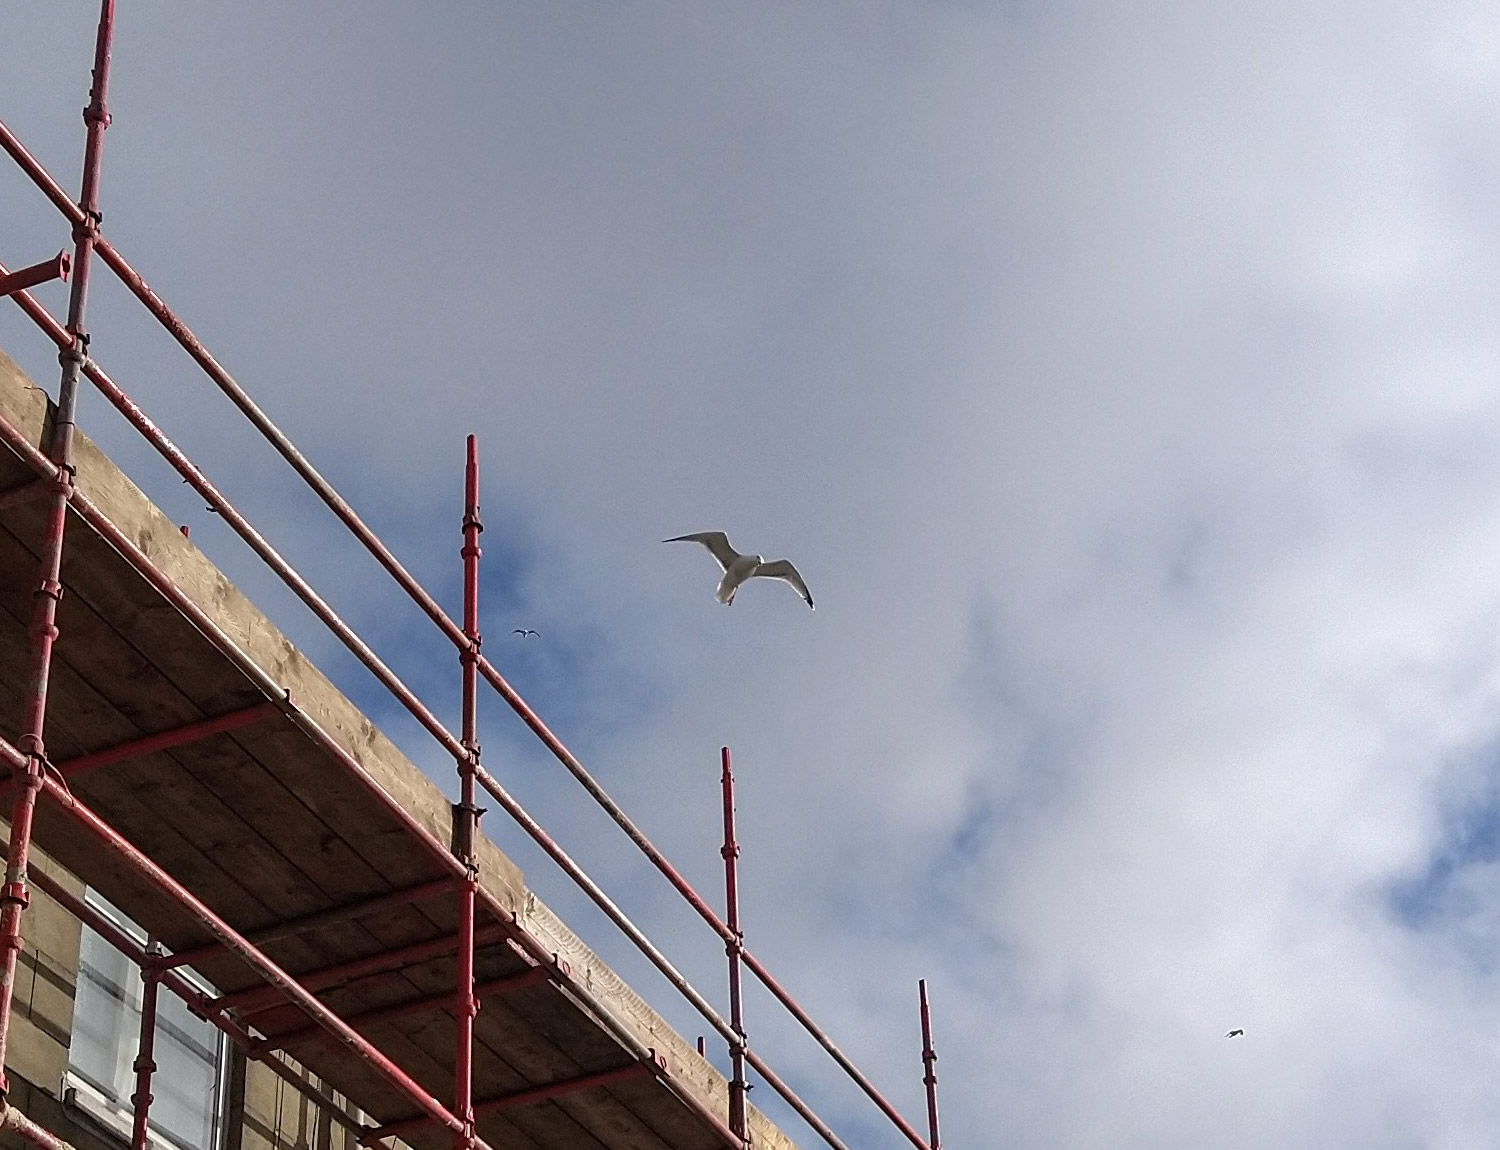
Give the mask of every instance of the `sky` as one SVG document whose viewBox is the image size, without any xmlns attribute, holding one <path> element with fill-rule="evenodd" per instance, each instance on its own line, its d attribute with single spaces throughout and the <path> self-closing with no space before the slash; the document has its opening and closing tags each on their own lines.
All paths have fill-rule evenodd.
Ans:
<svg viewBox="0 0 1500 1150">
<path fill-rule="evenodd" d="M 478 434 L 483 458 L 486 651 L 694 882 L 719 901 L 718 747 L 735 753 L 747 941 L 915 1124 L 923 1119 L 915 983 L 931 984 L 945 1140 L 950 1147 L 1468 1150 L 1500 1136 L 1500 406 L 1500 11 L 1476 2 L 1037 4 L 1029 0 L 537 3 L 171 5 L 122 2 L 102 187 L 104 231 L 422 578 L 456 609 L 463 436 Z M 103 275 L 89 307 L 95 356 L 445 716 L 456 723 L 457 663 L 134 301 Z M 492 700 L 484 711 L 485 760 L 717 1002 L 724 1002 L 722 949 Z M 0 116 L 68 188 L 78 181 L 94 5 L 0 0 Z M 91 392 L 80 422 L 445 787 L 453 770 Z M 903 1145 L 826 1058 L 755 993 L 746 1004 L 751 1041 L 856 1146 Z M 494 811 L 485 829 L 525 866 L 529 882 L 689 1035 L 703 1029 Z M 818 607 L 764 580 L 720 607 L 712 558 L 666 537 L 707 529 L 800 567 Z M 1 261 L 19 267 L 68 245 L 67 228 L 10 165 L 0 165 Z M 12 308 L 0 313 L 0 345 L 50 388 L 58 370 L 46 344 Z"/>
</svg>

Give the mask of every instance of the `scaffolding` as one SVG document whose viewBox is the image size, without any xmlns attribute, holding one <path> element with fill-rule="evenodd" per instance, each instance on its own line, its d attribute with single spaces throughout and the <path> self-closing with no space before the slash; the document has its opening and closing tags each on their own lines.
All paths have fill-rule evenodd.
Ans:
<svg viewBox="0 0 1500 1150">
<path fill-rule="evenodd" d="M 745 945 L 739 919 L 733 776 L 728 748 L 722 754 L 726 915 L 722 918 L 688 882 L 483 654 L 479 607 L 481 522 L 478 443 L 468 437 L 462 524 L 463 606 L 461 622 L 451 618 L 100 231 L 99 190 L 116 4 L 102 0 L 90 92 L 81 194 L 75 203 L 1 121 L 0 146 L 72 226 L 73 251 L 11 273 L 0 264 L 0 294 L 11 297 L 58 348 L 62 375 L 44 450 L 8 418 L 0 418 L 0 439 L 36 478 L 0 492 L 0 510 L 31 501 L 45 508 L 38 577 L 32 594 L 29 664 L 17 741 L 0 740 L 0 761 L 9 770 L 10 838 L 0 904 L 0 1065 L 4 1065 L 23 919 L 32 885 L 42 889 L 139 967 L 148 1002 L 165 986 L 253 1058 L 304 1093 L 310 1089 L 279 1053 L 301 1041 L 332 1044 L 410 1102 L 415 1117 L 377 1125 L 335 1108 L 332 1116 L 365 1146 L 435 1128 L 449 1132 L 454 1150 L 482 1150 L 478 1119 L 570 1093 L 644 1078 L 658 1083 L 723 1146 L 743 1150 L 752 1143 L 746 1100 L 748 1066 L 834 1150 L 847 1146 L 746 1040 L 741 974 L 747 970 L 825 1051 L 908 1143 L 922 1150 L 939 1150 L 935 1063 L 925 981 L 919 989 L 929 1133 L 924 1139 Z M 351 786 L 396 826 L 435 876 L 415 885 L 253 930 L 241 930 L 77 796 L 69 784 L 89 772 L 275 721 L 288 722 L 341 769 Z M 460 791 L 448 844 L 402 806 L 343 743 L 307 710 L 78 486 L 74 436 L 79 385 L 87 379 L 374 676 L 456 763 Z M 104 370 L 91 355 L 86 312 L 95 257 L 128 288 L 453 646 L 461 667 L 462 721 L 456 737 Z M 259 700 L 55 763 L 46 747 L 49 687 L 58 628 L 64 542 L 70 515 L 100 537 L 259 691 Z M 619 1018 L 586 979 L 519 925 L 517 912 L 484 887 L 478 852 L 481 791 L 490 796 L 590 899 L 727 1044 L 731 1065 L 725 1118 Z M 488 770 L 482 763 L 477 724 L 481 681 L 500 697 L 723 943 L 729 964 L 729 1017 L 725 1019 Z M 590 1014 L 629 1055 L 627 1063 L 478 1100 L 474 1094 L 475 1020 L 483 1000 L 540 983 L 558 988 Z M 177 950 L 141 945 L 53 880 L 28 868 L 36 811 L 45 801 L 113 862 L 180 910 L 206 940 Z M 440 937 L 293 975 L 267 955 L 267 944 L 388 910 L 446 899 L 456 903 L 457 930 Z M 455 1018 L 451 1102 L 442 1101 L 364 1031 L 392 1019 L 441 1008 Z M 452 956 L 456 985 L 451 989 L 342 1018 L 319 994 L 379 972 L 402 969 L 437 955 Z M 154 1010 L 144 1010 L 135 1073 L 133 1150 L 144 1150 L 151 1100 Z M 211 997 L 177 972 L 233 955 L 259 984 Z M 0 1127 L 48 1150 L 67 1146 L 2 1100 L 9 1083 L 0 1076 Z M 26 289 L 71 275 L 67 319 L 60 324 Z M 501 942 L 519 959 L 519 969 L 486 980 L 476 975 L 476 953 Z M 268 1030 L 260 1021 L 291 1004 L 303 1022 Z"/>
</svg>

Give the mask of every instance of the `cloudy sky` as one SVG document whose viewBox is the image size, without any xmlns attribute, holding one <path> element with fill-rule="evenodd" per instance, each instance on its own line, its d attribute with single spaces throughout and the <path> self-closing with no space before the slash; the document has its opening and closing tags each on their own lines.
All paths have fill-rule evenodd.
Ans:
<svg viewBox="0 0 1500 1150">
<path fill-rule="evenodd" d="M 166 5 L 122 3 L 103 186 L 105 231 L 429 584 L 455 604 L 463 435 L 478 433 L 484 458 L 487 650 L 693 879 L 718 897 L 717 748 L 731 744 L 738 764 L 747 934 L 757 950 L 915 1122 L 922 1114 L 915 981 L 932 983 L 947 1141 L 954 1147 L 1463 1149 L 1500 1143 L 1500 287 L 1500 15 L 1490 3 L 867 2 Z M 105 279 L 90 308 L 97 357 L 445 714 L 457 717 L 454 659 L 131 299 Z M 495 703 L 486 714 L 486 759 L 720 1001 L 722 952 Z M 0 1 L 0 115 L 70 189 L 77 182 L 94 4 Z M 81 422 L 436 776 L 452 772 L 91 392 Z M 751 1038 L 857 1146 L 901 1146 L 826 1058 L 751 997 Z M 661 538 L 717 527 L 743 548 L 795 559 L 819 603 L 813 614 L 779 584 L 753 584 L 722 609 L 708 554 Z M 702 1032 L 495 813 L 485 823 L 553 902 L 689 1033 Z M 16 172 L 0 165 L 4 262 L 27 264 L 67 244 L 67 230 Z M 0 344 L 51 388 L 56 358 L 13 308 L 0 313 Z"/>
</svg>

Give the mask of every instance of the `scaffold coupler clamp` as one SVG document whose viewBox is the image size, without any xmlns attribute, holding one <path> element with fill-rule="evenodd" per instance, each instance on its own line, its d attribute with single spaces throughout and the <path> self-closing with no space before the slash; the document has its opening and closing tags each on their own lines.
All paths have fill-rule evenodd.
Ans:
<svg viewBox="0 0 1500 1150">
<path fill-rule="evenodd" d="M 24 911 L 30 906 L 29 889 L 26 882 L 26 872 L 22 869 L 0 887 L 0 905 L 13 905 Z M 0 937 L 0 950 L 21 950 L 24 946 L 24 939 L 17 933 Z"/>
<path fill-rule="evenodd" d="M 454 854 L 464 865 L 468 881 L 478 881 L 479 871 L 475 855 L 475 839 L 481 818 L 487 810 L 472 803 L 459 802 L 454 804 Z"/>
<path fill-rule="evenodd" d="M 90 337 L 88 333 L 80 331 L 69 331 L 72 338 L 69 343 L 59 348 L 58 358 L 61 364 L 65 366 L 74 363 L 81 372 L 88 360 L 88 354 L 90 343 Z"/>
<path fill-rule="evenodd" d="M 74 224 L 72 231 L 72 237 L 75 243 L 90 242 L 96 242 L 100 236 L 102 224 L 102 212 L 96 209 L 91 209 L 80 205 L 81 219 Z M 106 114 L 104 122 L 107 129 L 109 118 Z M 87 120 L 87 109 L 84 116 Z"/>
</svg>

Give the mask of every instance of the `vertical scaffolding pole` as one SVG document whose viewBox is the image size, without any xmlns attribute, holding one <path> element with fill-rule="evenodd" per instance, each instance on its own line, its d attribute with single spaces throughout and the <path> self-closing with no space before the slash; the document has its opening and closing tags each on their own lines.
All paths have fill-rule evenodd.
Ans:
<svg viewBox="0 0 1500 1150">
<path fill-rule="evenodd" d="M 729 979 L 730 1026 L 742 1043 L 731 1048 L 732 1075 L 729 1085 L 729 1127 L 742 1140 L 747 1139 L 745 1061 L 743 1045 L 746 1036 L 742 1014 L 741 955 L 743 947 L 743 935 L 739 925 L 737 866 L 739 847 L 735 837 L 734 787 L 730 749 L 724 746 L 721 750 L 724 833 L 724 841 L 721 853 L 725 863 L 726 895 L 726 922 L 730 936 L 726 942 Z"/>
<path fill-rule="evenodd" d="M 27 756 L 27 766 L 12 803 L 10 840 L 4 885 L 0 889 L 0 1100 L 8 1093 L 9 1083 L 5 1067 L 17 963 L 23 944 L 21 920 L 30 898 L 27 877 L 35 805 L 46 765 L 45 722 L 52 653 L 57 636 L 56 613 L 62 594 L 60 575 L 67 508 L 74 489 L 73 438 L 79 376 L 87 355 L 86 311 L 91 261 L 99 224 L 98 191 L 104 133 L 110 122 L 107 103 L 110 58 L 114 24 L 114 0 L 102 0 L 89 104 L 83 114 L 87 130 L 79 207 L 83 216 L 74 231 L 75 250 L 67 327 L 70 343 L 60 352 L 61 378 L 47 456 L 57 465 L 55 488 L 51 494 L 41 552 L 40 575 L 34 595 L 30 634 L 32 646 L 18 749 Z"/>
<path fill-rule="evenodd" d="M 937 1079 L 935 1068 L 937 1057 L 932 1040 L 929 1003 L 926 982 L 919 979 L 919 992 L 920 1012 L 923 1046 L 922 1055 L 930 1138 L 930 1150 L 941 1150 L 937 1094 Z"/>
<path fill-rule="evenodd" d="M 133 1065 L 136 1076 L 135 1092 L 130 1096 L 133 1109 L 132 1150 L 147 1150 L 149 1113 L 153 1096 L 151 1092 L 152 1077 L 157 1068 L 154 1058 L 154 1041 L 157 1019 L 157 1006 L 161 969 L 152 963 L 143 963 L 138 970 L 143 984 L 141 1016 L 137 1056 Z M 152 940 L 147 947 L 147 955 L 153 958 L 159 957 L 160 949 Z"/>
<path fill-rule="evenodd" d="M 472 434 L 467 439 L 462 555 L 464 580 L 463 626 L 466 643 L 460 653 L 463 698 L 461 742 L 466 756 L 459 761 L 461 800 L 456 811 L 456 851 L 467 872 L 460 888 L 460 912 L 456 1011 L 457 1025 L 454 1112 L 464 1126 L 454 1134 L 454 1150 L 474 1150 L 475 1130 L 472 1085 L 474 1023 L 479 1007 L 474 988 L 475 912 L 478 872 L 474 845 L 481 811 L 475 805 L 475 778 L 480 756 L 477 728 L 478 664 L 482 639 L 479 630 L 479 536 L 483 529 L 480 517 L 477 440 Z"/>
</svg>

